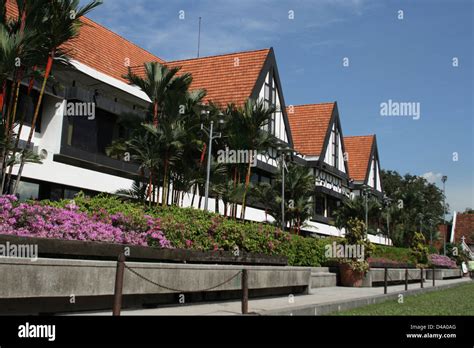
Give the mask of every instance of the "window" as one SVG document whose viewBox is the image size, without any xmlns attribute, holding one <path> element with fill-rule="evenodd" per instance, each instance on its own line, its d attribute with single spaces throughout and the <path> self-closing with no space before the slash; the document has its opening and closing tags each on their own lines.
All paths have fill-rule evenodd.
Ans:
<svg viewBox="0 0 474 348">
<path fill-rule="evenodd" d="M 37 200 L 39 197 L 39 188 L 40 188 L 39 184 L 38 184 L 22 181 L 21 180 L 18 186 L 18 193 L 19 199 L 20 201 L 33 200 Z"/>
<path fill-rule="evenodd" d="M 336 125 L 334 124 L 332 132 L 332 145 L 331 143 L 332 149 L 332 164 L 337 170 L 338 166 L 338 153 L 339 147 L 338 149 L 339 141 L 339 134 Z"/>
<path fill-rule="evenodd" d="M 260 182 L 265 183 L 269 183 L 269 185 L 271 181 L 269 177 L 263 175 L 261 176 L 260 177 Z"/>
<path fill-rule="evenodd" d="M 328 196 L 327 199 L 327 217 L 333 218 L 335 212 L 338 208 L 340 204 L 338 199 L 334 198 L 335 197 Z"/>
<path fill-rule="evenodd" d="M 107 147 L 111 145 L 114 140 L 125 135 L 126 132 L 123 126 L 117 124 L 117 116 L 101 109 L 96 109 L 94 120 L 87 117 L 77 116 L 72 116 L 68 117 L 68 122 L 66 138 L 66 144 L 78 149 L 93 153 L 106 154 Z"/>
<path fill-rule="evenodd" d="M 276 87 L 275 82 L 273 78 L 273 74 L 269 73 L 265 81 L 264 86 L 264 103 L 265 107 L 275 106 L 276 100 Z M 276 123 L 276 117 L 275 113 L 274 113 L 269 121 L 267 129 L 270 134 L 275 135 Z"/>
<path fill-rule="evenodd" d="M 254 173 L 252 173 L 250 180 L 253 184 L 258 184 L 259 180 L 258 174 Z"/>
<path fill-rule="evenodd" d="M 325 199 L 324 195 L 320 194 L 316 194 L 314 198 L 314 213 L 315 215 L 324 216 L 325 214 Z"/>
<path fill-rule="evenodd" d="M 39 95 L 38 91 L 32 90 L 28 96 L 28 88 L 22 85 L 20 88 L 18 100 L 17 109 L 16 120 L 23 120 L 25 125 L 31 126 L 34 115 L 35 110 Z M 44 98 L 38 116 L 35 127 L 35 132 L 40 132 L 41 130 L 42 109 L 44 104 Z"/>
</svg>

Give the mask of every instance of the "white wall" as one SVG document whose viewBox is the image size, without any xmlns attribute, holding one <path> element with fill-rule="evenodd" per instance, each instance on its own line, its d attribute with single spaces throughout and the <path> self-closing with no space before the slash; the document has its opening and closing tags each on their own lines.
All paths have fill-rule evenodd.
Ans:
<svg viewBox="0 0 474 348">
<path fill-rule="evenodd" d="M 43 160 L 43 164 L 34 164 L 26 163 L 22 174 L 23 178 L 27 178 L 39 180 L 97 191 L 110 192 L 114 192 L 119 189 L 126 188 L 130 188 L 133 181 L 119 177 L 69 165 L 53 161 L 53 155 L 60 152 L 61 139 L 63 122 L 63 111 L 66 101 L 47 95 L 43 98 L 43 110 L 41 128 L 41 133 L 35 132 L 33 139 L 34 146 L 40 151 L 44 149 L 48 153 L 47 158 Z M 30 126 L 23 126 L 20 138 L 26 141 L 30 130 Z M 18 165 L 13 169 L 13 174 L 17 175 L 18 169 Z"/>
</svg>

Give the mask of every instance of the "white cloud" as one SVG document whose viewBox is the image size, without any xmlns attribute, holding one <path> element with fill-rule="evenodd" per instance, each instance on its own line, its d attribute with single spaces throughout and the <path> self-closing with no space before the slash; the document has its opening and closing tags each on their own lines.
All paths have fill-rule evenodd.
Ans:
<svg viewBox="0 0 474 348">
<path fill-rule="evenodd" d="M 426 173 L 421 175 L 421 177 L 425 178 L 429 183 L 435 184 L 441 182 L 442 174 L 440 173 L 428 172 Z"/>
</svg>

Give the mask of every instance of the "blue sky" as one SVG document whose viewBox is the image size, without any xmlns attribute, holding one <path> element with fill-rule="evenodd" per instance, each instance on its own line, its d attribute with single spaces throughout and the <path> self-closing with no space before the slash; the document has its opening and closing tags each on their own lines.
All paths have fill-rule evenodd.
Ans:
<svg viewBox="0 0 474 348">
<path fill-rule="evenodd" d="M 166 0 L 104 0 L 104 4 L 90 14 L 91 18 L 160 57 L 166 60 L 196 57 L 197 51 L 198 18 L 202 16 L 201 56 L 272 47 L 275 51 L 286 105 L 338 101 L 344 135 L 377 134 L 382 168 L 424 176 L 441 187 L 440 175 L 448 175 L 447 198 L 452 210 L 460 211 L 467 207 L 474 207 L 474 117 L 473 58 L 474 37 L 473 0 L 408 0 L 404 1 L 358 0 Z M 417 121 L 410 117 L 384 117 L 380 115 L 380 104 L 388 101 L 420 103 L 420 117 Z M 349 58 L 349 66 L 343 67 L 343 58 Z M 453 57 L 458 59 L 458 67 L 453 67 Z M 294 11 L 294 19 L 289 19 L 289 11 Z M 399 19 L 401 9 L 404 19 Z"/>
</svg>

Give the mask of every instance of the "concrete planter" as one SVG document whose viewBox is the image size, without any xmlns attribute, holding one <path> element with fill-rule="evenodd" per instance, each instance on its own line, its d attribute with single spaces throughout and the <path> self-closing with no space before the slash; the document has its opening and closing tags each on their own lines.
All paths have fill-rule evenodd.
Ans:
<svg viewBox="0 0 474 348">
<path fill-rule="evenodd" d="M 18 245 L 37 245 L 40 257 L 48 258 L 75 259 L 109 260 L 116 261 L 119 254 L 124 252 L 127 247 L 127 260 L 132 261 L 172 262 L 187 263 L 210 264 L 231 264 L 254 265 L 270 265 L 287 266 L 287 258 L 283 256 L 249 253 L 241 251 L 237 257 L 232 251 L 207 251 L 207 252 L 185 249 L 162 249 L 158 248 L 99 242 L 54 239 L 30 237 L 22 237 L 0 234 L 0 244 L 4 244 L 8 243 Z"/>
<path fill-rule="evenodd" d="M 435 280 L 451 279 L 456 278 L 461 278 L 463 275 L 461 269 L 435 269 L 434 272 L 434 276 Z M 431 269 L 427 269 L 426 272 L 426 278 L 429 279 L 433 279 L 433 270 Z"/>
<path fill-rule="evenodd" d="M 363 281 L 363 287 L 382 286 L 384 282 L 385 270 L 384 268 L 371 268 L 367 273 Z M 388 268 L 388 284 L 392 285 L 395 284 L 401 284 L 405 282 L 405 273 L 406 269 L 400 268 Z M 420 282 L 421 277 L 421 273 L 420 269 L 413 269 L 408 269 L 409 283 L 416 282 Z M 423 273 L 423 279 L 427 278 L 426 277 L 426 269 Z"/>
</svg>

